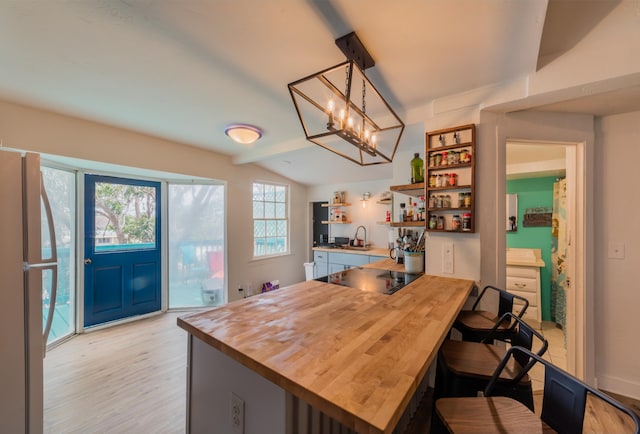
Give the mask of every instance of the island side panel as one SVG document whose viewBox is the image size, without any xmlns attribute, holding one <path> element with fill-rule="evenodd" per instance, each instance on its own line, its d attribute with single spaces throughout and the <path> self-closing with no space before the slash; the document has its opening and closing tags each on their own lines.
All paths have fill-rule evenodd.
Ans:
<svg viewBox="0 0 640 434">
<path fill-rule="evenodd" d="M 235 394 L 244 400 L 244 434 L 277 433 L 285 433 L 286 401 L 285 391 L 271 382 L 197 338 L 189 333 L 190 347 L 188 369 L 188 387 L 187 432 L 194 434 L 206 433 L 211 434 L 226 434 L 233 433 L 230 420 L 231 394 Z"/>
</svg>

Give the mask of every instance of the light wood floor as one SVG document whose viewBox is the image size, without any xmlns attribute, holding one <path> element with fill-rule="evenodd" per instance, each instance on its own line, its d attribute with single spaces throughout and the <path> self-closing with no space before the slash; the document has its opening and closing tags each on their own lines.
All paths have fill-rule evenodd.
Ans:
<svg viewBox="0 0 640 434">
<path fill-rule="evenodd" d="M 186 363 L 187 345 L 186 332 L 176 325 L 176 318 L 184 313 L 170 313 L 77 336 L 49 352 L 45 359 L 45 394 L 44 413 L 45 433 L 183 433 L 185 429 L 186 391 Z"/>
<path fill-rule="evenodd" d="M 185 429 L 186 391 L 186 333 L 176 325 L 176 320 L 184 312 L 163 314 L 155 317 L 78 336 L 50 351 L 45 359 L 45 433 L 183 433 Z M 626 419 L 589 401 L 585 419 L 585 432 L 601 433 L 630 432 L 624 425 Z M 423 407 L 422 419 L 410 429 L 411 433 L 428 433 L 430 417 L 430 403 Z M 640 410 L 640 402 L 623 397 L 613 396 L 632 409 Z M 540 408 L 541 394 L 536 393 L 536 409 Z"/>
</svg>

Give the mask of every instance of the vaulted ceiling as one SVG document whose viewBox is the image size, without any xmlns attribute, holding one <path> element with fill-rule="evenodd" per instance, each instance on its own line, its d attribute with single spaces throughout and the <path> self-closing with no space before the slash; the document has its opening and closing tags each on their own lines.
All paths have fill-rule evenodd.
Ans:
<svg viewBox="0 0 640 434">
<path fill-rule="evenodd" d="M 426 107 L 441 98 L 510 82 L 536 72 L 571 48 L 621 2 L 615 1 L 578 2 L 531 0 L 319 0 L 208 0 L 160 1 L 156 0 L 18 1 L 0 1 L 0 98 L 153 135 L 233 156 L 235 164 L 256 163 L 304 184 L 319 184 L 338 177 L 344 182 L 392 177 L 391 165 L 362 168 L 306 141 L 287 90 L 288 83 L 345 60 L 333 40 L 354 30 L 377 62 L 366 74 L 409 127 L 416 124 L 421 135 Z M 567 111 L 591 110 L 595 115 L 620 111 L 621 97 L 635 91 L 624 110 L 640 108 L 640 88 L 634 88 L 588 109 L 588 101 L 557 103 L 540 109 Z M 256 125 L 265 131 L 262 139 L 249 147 L 234 143 L 223 133 L 226 125 L 239 122 Z M 415 137 L 404 135 L 399 148 L 407 147 Z"/>
</svg>

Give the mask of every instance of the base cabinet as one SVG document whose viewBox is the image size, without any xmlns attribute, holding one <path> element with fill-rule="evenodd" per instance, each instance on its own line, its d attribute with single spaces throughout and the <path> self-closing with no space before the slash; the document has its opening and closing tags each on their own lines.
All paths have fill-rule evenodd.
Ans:
<svg viewBox="0 0 640 434">
<path fill-rule="evenodd" d="M 540 269 L 536 266 L 518 266 L 508 265 L 506 271 L 506 290 L 514 294 L 525 298 L 529 301 L 529 305 L 523 319 L 532 326 L 540 329 L 541 323 L 541 298 Z M 522 303 L 516 300 L 514 310 L 518 310 Z"/>
<path fill-rule="evenodd" d="M 341 252 L 336 252 L 314 251 L 314 278 L 318 278 L 354 267 L 360 266 L 378 261 L 385 257 Z"/>
</svg>

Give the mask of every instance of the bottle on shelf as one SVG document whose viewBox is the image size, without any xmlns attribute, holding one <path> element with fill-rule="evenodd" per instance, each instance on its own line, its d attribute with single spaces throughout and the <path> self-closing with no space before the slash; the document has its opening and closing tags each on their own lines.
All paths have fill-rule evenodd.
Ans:
<svg viewBox="0 0 640 434">
<path fill-rule="evenodd" d="M 414 157 L 411 161 L 410 166 L 411 164 L 411 183 L 415 183 L 424 182 L 424 173 L 423 160 L 420 158 L 419 153 L 414 153 Z"/>
<path fill-rule="evenodd" d="M 405 203 L 400 203 L 399 222 L 404 222 L 406 219 L 407 212 Z"/>
</svg>

